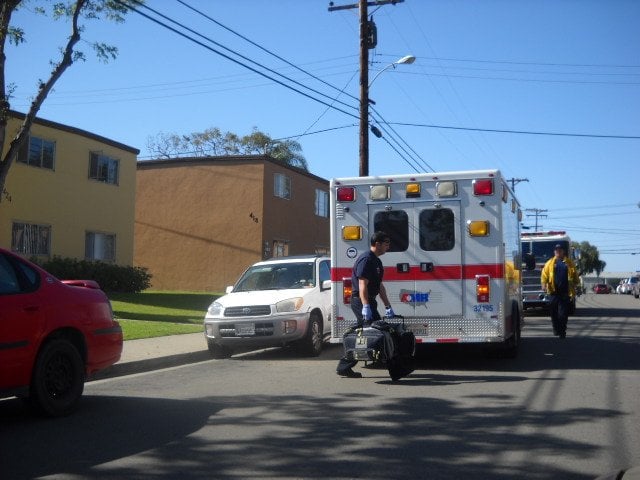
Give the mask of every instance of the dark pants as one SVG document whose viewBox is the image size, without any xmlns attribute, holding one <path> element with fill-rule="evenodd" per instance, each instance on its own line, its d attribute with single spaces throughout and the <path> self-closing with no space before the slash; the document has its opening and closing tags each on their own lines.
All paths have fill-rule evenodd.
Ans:
<svg viewBox="0 0 640 480">
<path fill-rule="evenodd" d="M 362 309 L 363 305 L 361 299 L 357 296 L 353 296 L 351 299 L 351 308 L 356 317 L 358 326 L 363 326 L 365 323 L 362 314 Z M 348 370 L 357 364 L 357 361 L 348 359 L 345 356 L 338 361 L 337 371 L 339 374 Z M 377 303 L 375 299 L 369 299 L 369 304 L 371 307 L 373 317 L 372 321 L 381 320 L 381 318 L 377 308 Z M 367 324 L 372 323 L 368 321 Z"/>
<path fill-rule="evenodd" d="M 550 303 L 550 312 L 553 329 L 555 335 L 565 335 L 567 326 L 570 303 L 570 297 L 567 295 L 552 295 L 549 297 Z"/>
<path fill-rule="evenodd" d="M 362 326 L 365 323 L 363 319 L 362 312 L 363 305 L 361 300 L 359 296 L 355 296 L 351 298 L 351 308 L 353 312 L 356 317 L 358 326 Z M 370 297 L 369 302 L 372 312 L 372 321 L 380 320 L 381 318 L 377 308 L 377 303 L 374 297 L 372 300 Z"/>
</svg>

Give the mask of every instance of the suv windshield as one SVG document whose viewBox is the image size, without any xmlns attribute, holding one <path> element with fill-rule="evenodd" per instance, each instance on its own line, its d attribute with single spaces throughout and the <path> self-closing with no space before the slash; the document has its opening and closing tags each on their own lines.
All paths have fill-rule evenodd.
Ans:
<svg viewBox="0 0 640 480">
<path fill-rule="evenodd" d="M 233 292 L 280 289 L 310 288 L 315 287 L 314 262 L 301 262 L 299 263 L 280 263 L 257 265 L 248 269 L 239 280 Z"/>
</svg>

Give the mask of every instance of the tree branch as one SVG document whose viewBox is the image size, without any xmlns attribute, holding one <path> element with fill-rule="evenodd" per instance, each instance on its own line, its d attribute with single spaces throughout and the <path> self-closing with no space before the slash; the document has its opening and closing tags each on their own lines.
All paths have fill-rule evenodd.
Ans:
<svg viewBox="0 0 640 480">
<path fill-rule="evenodd" d="M 72 33 L 66 45 L 61 61 L 54 67 L 48 80 L 40 84 L 37 95 L 31 104 L 29 111 L 26 115 L 21 126 L 13 140 L 11 141 L 9 149 L 0 163 L 0 187 L 4 186 L 9 169 L 19 150 L 28 137 L 28 133 L 42 104 L 47 97 L 53 87 L 65 71 L 73 62 L 74 48 L 81 38 L 80 33 L 80 29 L 78 23 L 80 14 L 87 0 L 77 0 L 73 8 L 72 21 Z M 2 98 L 5 102 L 7 98 Z M 2 200 L 0 195 L 0 203 Z"/>
</svg>

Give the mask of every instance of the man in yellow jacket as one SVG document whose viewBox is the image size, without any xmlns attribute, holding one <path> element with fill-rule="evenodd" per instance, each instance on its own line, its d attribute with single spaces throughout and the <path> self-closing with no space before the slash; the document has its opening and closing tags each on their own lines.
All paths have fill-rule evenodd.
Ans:
<svg viewBox="0 0 640 480">
<path fill-rule="evenodd" d="M 566 338 L 566 331 L 571 298 L 576 296 L 576 286 L 579 282 L 579 277 L 573 261 L 567 256 L 563 246 L 557 243 L 554 250 L 554 257 L 547 261 L 542 269 L 541 280 L 542 287 L 549 297 L 551 318 L 554 334 L 562 338 Z"/>
</svg>

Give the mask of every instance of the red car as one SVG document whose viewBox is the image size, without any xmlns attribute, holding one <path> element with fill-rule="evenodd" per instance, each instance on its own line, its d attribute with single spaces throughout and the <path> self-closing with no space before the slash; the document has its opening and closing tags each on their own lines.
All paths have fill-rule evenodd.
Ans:
<svg viewBox="0 0 640 480">
<path fill-rule="evenodd" d="M 48 416 L 60 416 L 70 414 L 79 402 L 87 376 L 117 362 L 120 358 L 123 346 L 123 335 L 119 323 L 114 320 L 110 301 L 95 281 L 85 280 L 60 281 L 36 265 L 0 247 L 0 398 L 14 396 L 25 397 L 36 410 Z"/>
<path fill-rule="evenodd" d="M 605 284 L 597 284 L 593 286 L 593 289 L 594 293 L 599 294 L 609 294 L 611 291 L 611 287 Z"/>
</svg>

